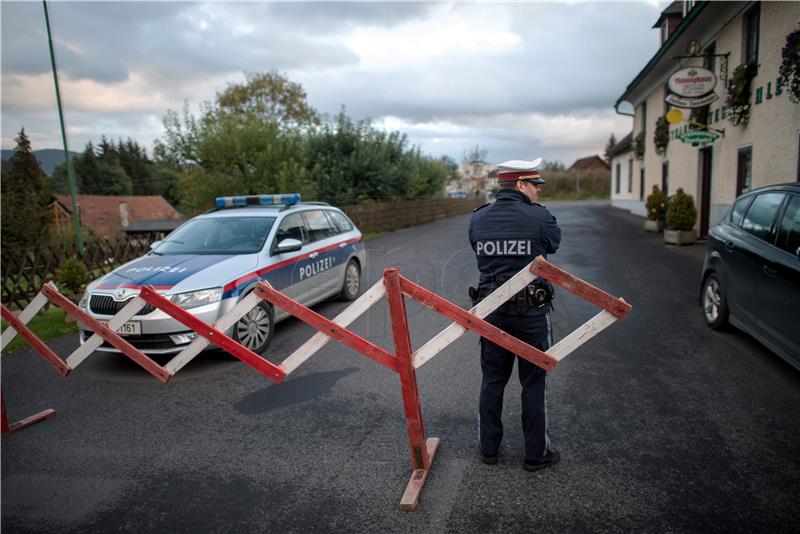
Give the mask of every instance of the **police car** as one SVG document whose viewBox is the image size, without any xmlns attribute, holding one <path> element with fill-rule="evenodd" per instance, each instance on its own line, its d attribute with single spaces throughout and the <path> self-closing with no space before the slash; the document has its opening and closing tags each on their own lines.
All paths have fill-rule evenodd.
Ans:
<svg viewBox="0 0 800 534">
<path fill-rule="evenodd" d="M 366 256 L 362 234 L 342 211 L 321 202 L 300 203 L 300 194 L 224 197 L 216 198 L 217 208 L 187 221 L 161 241 L 153 244 L 149 253 L 118 268 L 90 284 L 79 302 L 97 320 L 106 321 L 115 314 L 146 285 L 154 287 L 157 291 L 208 324 L 212 324 L 252 290 L 258 281 L 265 280 L 282 293 L 309 307 L 332 296 L 352 301 L 359 293 Z M 146 354 L 168 354 L 180 351 L 197 336 L 181 323 L 148 304 L 118 331 L 128 342 Z M 262 301 L 226 333 L 256 353 L 264 352 L 273 337 L 275 323 L 290 315 Z M 81 343 L 94 334 L 81 325 Z M 111 344 L 104 343 L 99 351 L 118 352 Z"/>
</svg>

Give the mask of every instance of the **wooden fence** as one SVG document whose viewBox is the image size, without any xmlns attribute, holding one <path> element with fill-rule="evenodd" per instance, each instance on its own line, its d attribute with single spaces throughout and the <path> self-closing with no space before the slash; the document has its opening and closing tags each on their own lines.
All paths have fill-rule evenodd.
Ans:
<svg viewBox="0 0 800 534">
<path fill-rule="evenodd" d="M 66 259 L 78 256 L 75 244 L 53 242 L 43 246 L 30 249 L 27 253 L 18 255 L 3 254 L 2 269 L 2 303 L 21 309 L 37 294 L 45 282 L 56 279 L 56 274 L 59 268 Z M 89 271 L 89 278 L 94 279 L 110 271 L 121 264 L 134 259 L 148 252 L 150 243 L 161 238 L 160 234 L 141 234 L 133 238 L 121 238 L 113 240 L 100 240 L 90 241 L 85 244 L 82 261 Z"/>
<path fill-rule="evenodd" d="M 477 199 L 427 199 L 411 201 L 398 201 L 348 206 L 342 208 L 363 233 L 374 233 L 388 231 L 433 221 L 442 218 L 468 213 L 483 202 Z M 74 245 L 66 243 L 51 243 L 46 246 L 31 249 L 25 254 L 14 256 L 4 253 L 2 263 L 2 303 L 22 309 L 38 292 L 47 280 L 56 280 L 56 273 L 66 259 L 78 256 Z M 147 234 L 131 238 L 91 241 L 86 244 L 82 260 L 89 272 L 89 278 L 94 279 L 148 252 L 150 243 L 164 236 L 157 234 Z"/>
<path fill-rule="evenodd" d="M 471 212 L 476 207 L 482 205 L 484 201 L 477 197 L 459 199 L 447 199 L 443 198 L 397 201 L 346 206 L 341 208 L 363 233 L 378 233 L 430 222 L 438 219 Z"/>
</svg>

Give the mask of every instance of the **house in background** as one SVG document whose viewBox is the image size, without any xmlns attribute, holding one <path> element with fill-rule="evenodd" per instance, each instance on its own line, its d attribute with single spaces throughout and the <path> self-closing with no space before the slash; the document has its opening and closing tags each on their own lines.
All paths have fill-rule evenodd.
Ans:
<svg viewBox="0 0 800 534">
<path fill-rule="evenodd" d="M 453 198 L 482 195 L 495 184 L 496 187 L 496 180 L 492 183 L 490 176 L 494 170 L 494 166 L 482 160 L 474 160 L 458 166 L 458 178 L 449 182 L 446 186 L 446 196 Z"/>
<path fill-rule="evenodd" d="M 634 177 L 631 199 L 624 198 L 624 186 L 616 201 L 636 213 L 644 213 L 645 200 L 655 184 L 671 196 L 679 187 L 694 197 L 699 213 L 696 229 L 701 237 L 707 235 L 709 227 L 718 222 L 738 195 L 757 187 L 800 180 L 800 105 L 790 98 L 790 89 L 779 73 L 788 36 L 797 31 L 800 18 L 800 2 L 699 2 L 686 0 L 672 2 L 662 13 L 654 27 L 659 29 L 661 47 L 628 86 L 615 105 L 618 114 L 631 115 L 625 108 L 633 111 Z M 748 102 L 740 108 L 749 108 L 749 121 L 739 122 L 728 103 L 728 86 L 738 68 L 745 72 L 749 64 L 754 75 L 747 85 L 750 93 Z M 700 82 L 709 84 L 707 93 L 690 94 L 678 85 L 691 83 L 700 88 Z M 672 110 L 680 110 L 684 120 L 671 124 L 664 121 L 665 115 Z M 710 128 L 687 123 L 689 118 Z M 661 143 L 656 150 L 656 132 Z M 672 91 L 667 84 L 672 79 Z"/>
<path fill-rule="evenodd" d="M 582 158 L 577 160 L 565 171 L 569 173 L 574 173 L 586 171 L 608 171 L 609 167 L 606 163 L 600 156 L 596 155 Z"/>
<path fill-rule="evenodd" d="M 137 233 L 151 232 L 168 233 L 177 227 L 182 221 L 180 214 L 161 196 L 127 196 L 77 195 L 81 225 L 96 235 L 105 239 L 121 237 L 127 233 Z M 67 195 L 53 195 L 53 200 L 50 205 L 53 217 L 53 222 L 56 232 L 69 232 L 72 228 L 71 196 Z"/>
<path fill-rule="evenodd" d="M 633 136 L 632 132 L 621 139 L 608 153 L 611 160 L 611 188 L 610 195 L 612 206 L 626 209 L 638 215 L 646 216 L 646 212 L 640 198 L 640 192 L 638 186 L 635 191 L 633 186 L 634 178 L 633 170 L 634 164 Z"/>
</svg>

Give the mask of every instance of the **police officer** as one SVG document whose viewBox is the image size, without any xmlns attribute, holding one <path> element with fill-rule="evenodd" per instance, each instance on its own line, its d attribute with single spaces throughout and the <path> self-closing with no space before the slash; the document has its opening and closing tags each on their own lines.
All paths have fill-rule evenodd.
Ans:
<svg viewBox="0 0 800 534">
<path fill-rule="evenodd" d="M 560 244 L 561 232 L 556 220 L 545 207 L 537 203 L 540 186 L 545 183 L 537 170 L 541 162 L 539 158 L 533 161 L 512 160 L 498 165 L 498 181 L 500 186 L 495 202 L 476 209 L 472 216 L 469 231 L 469 240 L 476 254 L 480 278 L 477 290 L 471 289 L 474 303 L 481 300 L 537 257 L 555 253 Z M 482 461 L 488 464 L 496 464 L 503 435 L 503 428 L 501 419 L 504 389 L 512 373 L 514 360 L 518 360 L 519 379 L 522 387 L 522 422 L 525 439 L 525 470 L 533 471 L 558 463 L 559 453 L 550 447 L 546 399 L 547 371 L 481 337 L 481 358 L 482 378 L 479 407 L 480 452 Z M 527 343 L 544 351 L 550 348 L 552 341 L 550 314 L 553 288 L 548 282 L 538 279 L 486 318 L 488 322 Z"/>
</svg>

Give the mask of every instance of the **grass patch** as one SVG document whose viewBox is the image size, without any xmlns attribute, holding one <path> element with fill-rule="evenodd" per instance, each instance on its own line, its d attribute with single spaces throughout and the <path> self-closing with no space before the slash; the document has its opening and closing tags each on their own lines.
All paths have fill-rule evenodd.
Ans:
<svg viewBox="0 0 800 534">
<path fill-rule="evenodd" d="M 28 326 L 41 340 L 46 341 L 77 332 L 78 328 L 77 323 L 73 322 L 65 323 L 65 313 L 59 307 L 51 306 L 48 310 L 40 312 L 28 323 Z M 2 352 L 9 353 L 30 345 L 18 334 L 13 340 Z M 2 320 L 2 330 L 4 331 L 8 326 L 7 322 Z"/>
<path fill-rule="evenodd" d="M 368 240 L 383 236 L 384 235 L 391 233 L 390 231 L 383 231 L 379 232 L 372 232 L 362 233 L 364 241 Z"/>
</svg>

